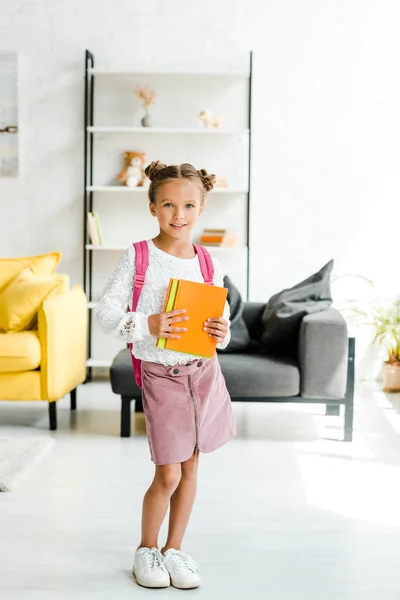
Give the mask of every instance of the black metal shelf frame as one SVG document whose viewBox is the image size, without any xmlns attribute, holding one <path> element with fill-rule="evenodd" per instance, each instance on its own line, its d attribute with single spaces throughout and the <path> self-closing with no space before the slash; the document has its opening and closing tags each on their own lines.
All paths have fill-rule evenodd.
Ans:
<svg viewBox="0 0 400 600">
<path fill-rule="evenodd" d="M 84 93 L 84 160 L 83 207 L 83 287 L 89 302 L 93 301 L 92 294 L 93 252 L 85 248 L 89 241 L 87 225 L 87 212 L 93 212 L 93 191 L 87 188 L 93 186 L 94 138 L 93 132 L 88 131 L 88 127 L 94 127 L 94 110 L 95 76 L 91 71 L 95 66 L 94 54 L 86 49 L 85 54 Z M 253 75 L 253 51 L 249 52 L 248 105 L 248 128 L 249 132 L 248 143 L 248 174 L 246 240 L 247 251 L 246 268 L 246 296 L 248 301 L 250 290 L 250 231 L 251 185 L 251 153 L 252 131 L 252 97 Z M 92 312 L 89 308 L 89 317 L 87 356 L 91 358 L 92 344 Z M 92 367 L 88 367 L 88 378 L 91 379 Z"/>
</svg>

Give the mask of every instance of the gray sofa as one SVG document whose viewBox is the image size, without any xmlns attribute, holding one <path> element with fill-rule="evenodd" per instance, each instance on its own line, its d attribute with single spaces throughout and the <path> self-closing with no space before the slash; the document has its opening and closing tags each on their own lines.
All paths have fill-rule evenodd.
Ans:
<svg viewBox="0 0 400 600">
<path fill-rule="evenodd" d="M 293 358 L 281 357 L 262 354 L 260 343 L 264 327 L 261 319 L 265 308 L 264 303 L 244 303 L 243 317 L 251 337 L 252 344 L 246 352 L 238 353 L 220 352 L 219 357 L 221 366 L 232 401 L 249 402 L 276 402 L 319 403 L 326 404 L 326 415 L 339 415 L 340 405 L 344 405 L 344 441 L 352 441 L 353 421 L 354 371 L 355 339 L 348 337 L 346 324 L 342 316 L 333 308 L 309 315 L 303 318 L 300 327 L 297 347 L 292 350 Z M 124 349 L 115 358 L 111 367 L 111 384 L 113 392 L 121 396 L 121 437 L 129 437 L 131 432 L 131 401 L 135 399 L 135 411 L 142 411 L 141 398 L 141 391 L 135 383 L 129 349 Z"/>
</svg>

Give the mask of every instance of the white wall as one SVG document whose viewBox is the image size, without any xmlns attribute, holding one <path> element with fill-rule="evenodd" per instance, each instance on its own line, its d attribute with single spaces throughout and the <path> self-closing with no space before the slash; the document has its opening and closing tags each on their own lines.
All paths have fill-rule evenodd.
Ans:
<svg viewBox="0 0 400 600">
<path fill-rule="evenodd" d="M 126 66 L 134 62 L 149 66 L 185 66 L 189 70 L 211 61 L 230 66 L 243 52 L 254 49 L 254 104 L 251 298 L 260 300 L 308 275 L 332 257 L 336 259 L 335 274 L 358 272 L 372 278 L 383 295 L 399 291 L 398 247 L 400 155 L 399 3 L 394 0 L 286 0 L 242 2 L 223 0 L 207 0 L 197 3 L 179 1 L 85 0 L 1 0 L 0 5 L 0 48 L 20 52 L 19 84 L 21 176 L 15 180 L 0 179 L 0 255 L 16 255 L 41 252 L 58 248 L 64 252 L 61 270 L 69 273 L 73 282 L 81 281 L 82 249 L 82 148 L 83 52 L 86 47 L 95 52 L 98 66 Z"/>
</svg>

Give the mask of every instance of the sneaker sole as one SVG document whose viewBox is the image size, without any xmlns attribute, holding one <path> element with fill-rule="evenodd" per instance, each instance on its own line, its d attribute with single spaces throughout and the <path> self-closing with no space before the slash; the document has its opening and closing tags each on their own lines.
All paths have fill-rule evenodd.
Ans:
<svg viewBox="0 0 400 600">
<path fill-rule="evenodd" d="M 170 586 L 171 584 L 170 582 L 163 584 L 165 583 L 159 583 L 154 585 L 150 585 L 142 582 L 137 576 L 134 569 L 133 570 L 132 572 L 138 585 L 145 588 L 165 588 Z"/>
<path fill-rule="evenodd" d="M 177 589 L 196 589 L 200 587 L 201 586 L 201 582 L 200 582 L 197 584 L 190 584 L 185 586 L 183 585 L 179 585 L 181 586 L 175 585 L 171 580 L 171 586 Z"/>
</svg>

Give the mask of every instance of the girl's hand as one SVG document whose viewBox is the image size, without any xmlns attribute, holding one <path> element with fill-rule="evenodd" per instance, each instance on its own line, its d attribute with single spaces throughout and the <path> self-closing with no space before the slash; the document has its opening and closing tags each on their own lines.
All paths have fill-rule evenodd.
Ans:
<svg viewBox="0 0 400 600">
<path fill-rule="evenodd" d="M 180 339 L 181 335 L 173 335 L 177 332 L 186 332 L 188 328 L 176 327 L 172 327 L 173 323 L 185 321 L 189 319 L 187 316 L 175 318 L 179 315 L 186 313 L 186 309 L 179 309 L 181 310 L 176 310 L 165 313 L 158 313 L 148 316 L 148 325 L 151 336 L 173 339 Z"/>
<path fill-rule="evenodd" d="M 208 333 L 212 339 L 216 340 L 217 343 L 222 343 L 224 340 L 229 330 L 229 324 L 222 316 L 217 318 L 208 318 L 205 324 L 204 331 L 208 332 Z"/>
</svg>

